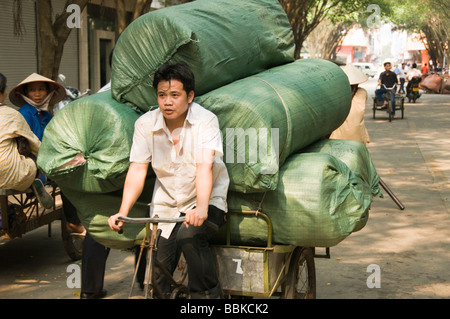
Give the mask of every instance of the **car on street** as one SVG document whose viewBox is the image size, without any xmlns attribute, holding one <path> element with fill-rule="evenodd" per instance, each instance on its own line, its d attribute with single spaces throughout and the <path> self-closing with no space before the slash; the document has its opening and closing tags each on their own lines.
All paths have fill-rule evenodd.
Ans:
<svg viewBox="0 0 450 319">
<path fill-rule="evenodd" d="M 354 66 L 358 68 L 364 73 L 368 76 L 373 77 L 376 75 L 377 75 L 378 71 L 374 64 L 372 63 L 354 62 L 356 63 L 352 63 Z"/>
</svg>

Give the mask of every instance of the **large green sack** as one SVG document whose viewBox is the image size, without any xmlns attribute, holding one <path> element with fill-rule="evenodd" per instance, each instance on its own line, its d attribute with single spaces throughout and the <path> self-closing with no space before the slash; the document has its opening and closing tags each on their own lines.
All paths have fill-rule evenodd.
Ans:
<svg viewBox="0 0 450 319">
<path fill-rule="evenodd" d="M 264 218 L 251 215 L 242 215 L 241 211 L 255 211 L 259 209 L 270 218 L 272 225 L 272 243 L 316 247 L 331 247 L 336 245 L 347 237 L 353 232 L 360 230 L 367 223 L 373 191 L 369 185 L 351 171 L 342 161 L 331 155 L 324 153 L 302 153 L 290 156 L 280 171 L 280 177 L 277 189 L 263 194 L 244 194 L 230 191 L 228 198 L 229 216 L 229 232 L 232 244 L 245 245 L 264 245 L 268 239 L 268 226 Z M 226 228 L 222 228 L 213 240 L 217 243 L 224 243 L 226 238 Z"/>
<path fill-rule="evenodd" d="M 81 222 L 94 240 L 107 247 L 115 249 L 125 249 L 133 246 L 144 238 L 145 234 L 144 224 L 126 224 L 123 229 L 123 233 L 120 234 L 110 229 L 108 222 L 108 218 L 112 215 L 118 213 L 121 203 L 123 189 L 109 193 L 96 194 L 77 191 L 65 188 L 61 188 L 64 194 L 75 207 Z M 149 172 L 142 194 L 137 201 L 129 213 L 129 217 L 136 218 L 149 217 L 149 204 L 152 200 L 153 188 L 155 180 Z"/>
<path fill-rule="evenodd" d="M 379 177 L 368 150 L 364 144 L 360 142 L 351 140 L 329 139 L 323 139 L 323 140 L 316 142 L 301 150 L 301 153 L 313 153 L 317 152 L 329 154 L 339 159 L 346 164 L 353 173 L 371 186 L 373 196 L 383 197 L 382 191 L 379 185 Z"/>
<path fill-rule="evenodd" d="M 239 80 L 196 98 L 196 102 L 217 115 L 223 136 L 224 146 L 224 158 L 230 177 L 230 190 L 244 193 L 257 192 L 276 189 L 278 181 L 278 170 L 288 156 L 331 133 L 345 121 L 351 106 L 351 93 L 348 77 L 337 64 L 321 59 L 304 59 L 270 69 L 255 75 Z M 247 134 L 248 141 L 244 140 Z"/>
<path fill-rule="evenodd" d="M 155 91 L 152 86 L 154 72 L 165 62 L 187 62 L 192 69 L 196 79 L 196 94 L 200 95 L 241 78 L 260 72 L 268 68 L 293 61 L 294 51 L 293 34 L 287 16 L 277 0 L 248 0 L 244 1 L 226 0 L 197 0 L 190 3 L 165 8 L 148 13 L 140 17 L 129 25 L 120 36 L 115 47 L 112 66 L 112 88 L 113 98 L 146 112 L 150 107 L 157 104 Z"/>
<path fill-rule="evenodd" d="M 378 176 L 364 145 L 353 141 L 325 140 L 315 144 L 307 150 L 315 152 L 291 155 L 281 170 L 278 188 L 265 194 L 245 194 L 234 192 L 228 194 L 229 217 L 232 242 L 236 244 L 259 245 L 264 244 L 267 238 L 267 224 L 263 219 L 254 217 L 243 217 L 234 213 L 248 210 L 253 211 L 257 210 L 262 199 L 262 211 L 271 218 L 273 225 L 273 243 L 303 246 L 328 247 L 336 245 L 350 234 L 363 228 L 368 220 L 368 212 L 373 196 L 380 196 L 378 185 L 371 185 L 365 181 L 376 181 Z M 131 247 L 145 235 L 142 224 L 126 224 L 122 236 L 110 230 L 107 221 L 110 216 L 118 211 L 121 203 L 122 190 L 113 193 L 91 194 L 62 188 L 63 192 L 76 207 L 81 221 L 95 240 L 110 248 L 119 249 Z M 130 213 L 130 217 L 144 217 L 148 216 L 154 182 L 154 177 L 150 169 L 144 191 Z M 225 243 L 226 227 L 222 227 L 213 240 L 217 243 Z M 343 161 L 329 154 L 329 152 L 339 154 Z M 349 170 L 349 165 L 354 171 Z"/>
<path fill-rule="evenodd" d="M 38 167 L 49 177 L 63 188 L 92 193 L 103 193 L 115 191 L 123 187 L 127 170 L 129 166 L 129 157 L 134 129 L 134 123 L 140 115 L 127 106 L 113 99 L 110 91 L 102 92 L 72 102 L 58 112 L 46 127 L 37 160 Z M 81 161 L 70 162 L 75 159 L 81 159 Z"/>
</svg>

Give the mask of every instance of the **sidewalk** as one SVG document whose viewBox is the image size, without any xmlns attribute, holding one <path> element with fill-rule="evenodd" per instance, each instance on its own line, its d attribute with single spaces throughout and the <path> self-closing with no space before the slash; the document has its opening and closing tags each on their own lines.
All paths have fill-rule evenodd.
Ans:
<svg viewBox="0 0 450 319">
<path fill-rule="evenodd" d="M 365 121 L 371 140 L 368 148 L 379 175 L 406 208 L 401 210 L 385 191 L 383 199 L 375 198 L 372 204 L 368 223 L 362 230 L 351 235 L 336 246 L 331 248 L 331 259 L 316 259 L 317 285 L 317 299 L 340 298 L 349 299 L 378 298 L 450 298 L 450 273 L 448 269 L 450 256 L 450 95 L 425 94 L 415 103 L 405 103 L 405 118 L 401 119 L 401 113 L 397 111 L 399 118 L 390 123 L 386 113 L 377 110 L 374 120 L 372 109 L 372 97 L 375 87 L 375 80 L 371 79 L 363 85 L 369 95 L 366 111 Z M 376 274 L 373 270 L 378 267 L 380 288 L 369 288 L 367 284 Z"/>
</svg>

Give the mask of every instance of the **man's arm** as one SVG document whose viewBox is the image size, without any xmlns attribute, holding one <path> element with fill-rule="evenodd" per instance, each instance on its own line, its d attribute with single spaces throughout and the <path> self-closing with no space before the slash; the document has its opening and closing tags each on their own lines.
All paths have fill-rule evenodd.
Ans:
<svg viewBox="0 0 450 319">
<path fill-rule="evenodd" d="M 382 81 L 383 73 L 384 72 L 380 73 L 378 81 L 378 86 L 381 86 L 382 85 Z"/>
<path fill-rule="evenodd" d="M 141 194 L 143 190 L 144 186 L 149 163 L 137 163 L 131 162 L 126 176 L 123 193 L 122 202 L 118 213 L 110 217 L 108 221 L 110 228 L 115 231 L 119 231 L 123 226 L 123 222 L 118 221 L 118 217 L 122 216 L 126 217 L 133 206 Z"/>
<path fill-rule="evenodd" d="M 202 153 L 198 155 L 200 155 L 201 160 L 197 162 L 196 169 L 196 190 L 197 198 L 196 207 L 186 212 L 185 224 L 188 228 L 189 223 L 194 226 L 201 226 L 208 216 L 208 208 L 213 184 L 212 167 L 215 153 L 214 150 L 208 149 L 202 149 L 198 151 Z"/>
</svg>

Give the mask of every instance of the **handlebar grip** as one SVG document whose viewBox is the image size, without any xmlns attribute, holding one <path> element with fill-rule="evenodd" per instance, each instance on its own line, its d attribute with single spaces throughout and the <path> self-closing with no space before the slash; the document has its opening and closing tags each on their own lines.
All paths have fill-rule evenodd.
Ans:
<svg viewBox="0 0 450 319">
<path fill-rule="evenodd" d="M 123 232 L 123 228 L 119 230 L 118 233 L 118 234 L 122 234 Z M 118 225 L 118 220 L 116 220 L 115 224 Z"/>
</svg>

